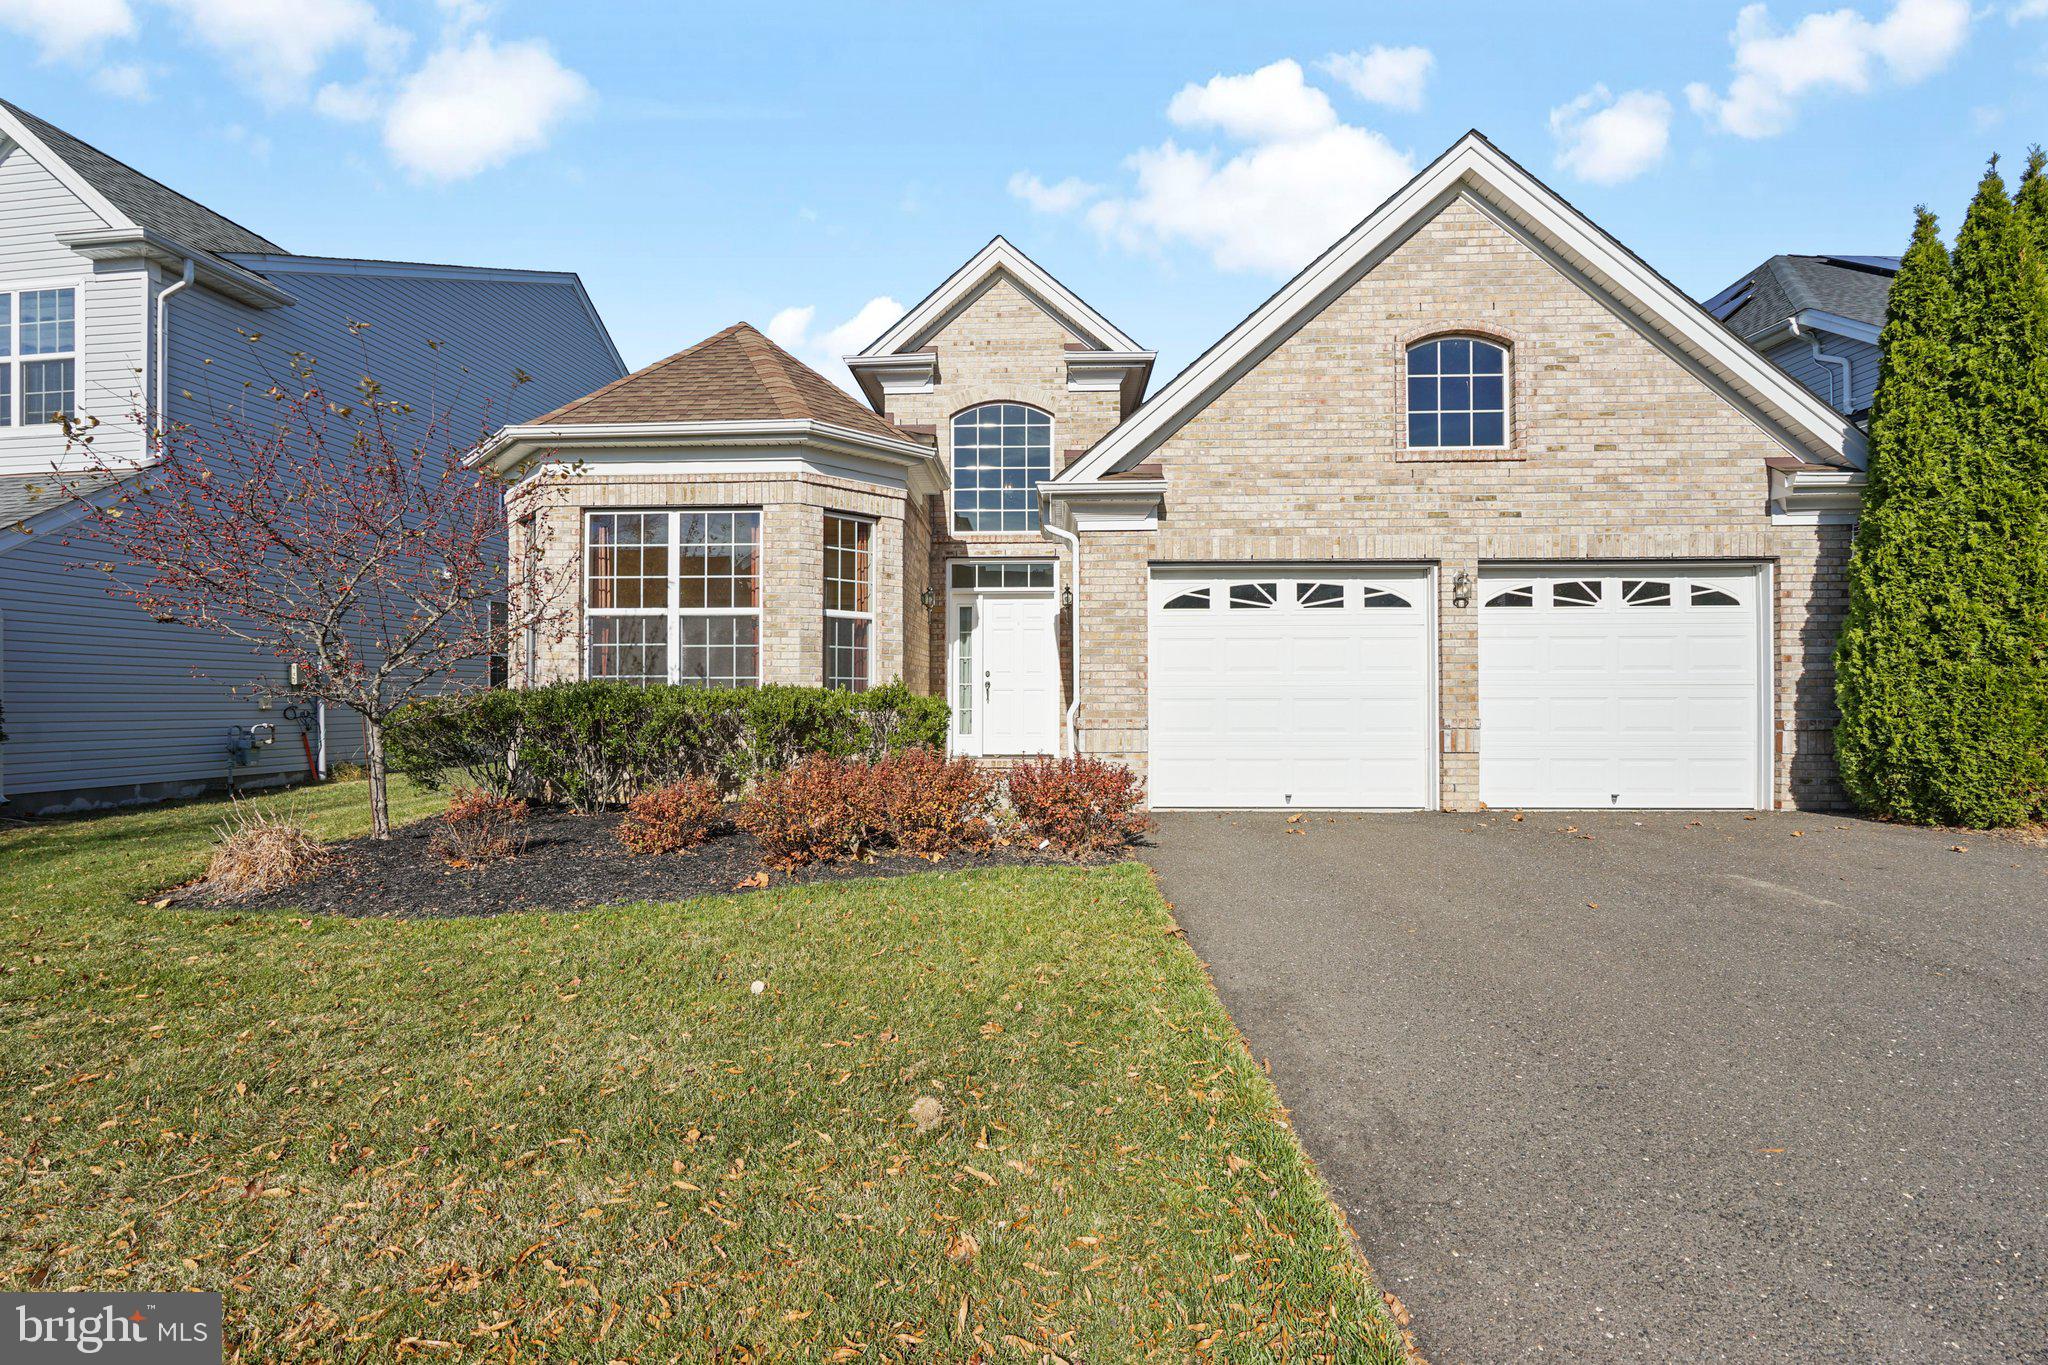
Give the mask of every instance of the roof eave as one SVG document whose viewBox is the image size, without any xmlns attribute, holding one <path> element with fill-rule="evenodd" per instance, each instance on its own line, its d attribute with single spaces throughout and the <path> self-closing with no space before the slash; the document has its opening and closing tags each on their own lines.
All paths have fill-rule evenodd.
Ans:
<svg viewBox="0 0 2048 1365">
<path fill-rule="evenodd" d="M 502 474 L 546 453 L 591 449 L 803 446 L 860 454 L 909 468 L 936 461 L 936 449 L 910 441 L 893 439 L 835 424 L 805 418 L 749 421 L 727 421 L 523 424 L 504 427 L 465 459 L 464 464 Z"/>
<path fill-rule="evenodd" d="M 194 262 L 196 281 L 213 291 L 262 310 L 295 304 L 296 297 L 257 274 L 207 251 L 189 247 L 151 229 L 120 227 L 59 234 L 58 241 L 91 261 L 141 259 L 179 270 L 187 260 Z"/>
</svg>

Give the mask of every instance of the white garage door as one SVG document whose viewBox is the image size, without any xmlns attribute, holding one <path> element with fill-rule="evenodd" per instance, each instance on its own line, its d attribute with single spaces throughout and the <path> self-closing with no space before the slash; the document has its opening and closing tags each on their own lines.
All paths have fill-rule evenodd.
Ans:
<svg viewBox="0 0 2048 1365">
<path fill-rule="evenodd" d="M 1150 586 L 1150 800 L 1160 807 L 1332 807 L 1415 808 L 1429 805 L 1432 773 L 1429 577 L 1424 569 L 1316 570 L 1246 566 L 1239 570 L 1156 571 Z"/>
<path fill-rule="evenodd" d="M 1626 566 L 1584 565 L 1482 572 L 1480 595 L 1480 798 L 1493 807 L 1612 808 L 1754 807 L 1761 804 L 1761 576 L 1755 568 L 1705 568 L 1645 563 Z"/>
</svg>

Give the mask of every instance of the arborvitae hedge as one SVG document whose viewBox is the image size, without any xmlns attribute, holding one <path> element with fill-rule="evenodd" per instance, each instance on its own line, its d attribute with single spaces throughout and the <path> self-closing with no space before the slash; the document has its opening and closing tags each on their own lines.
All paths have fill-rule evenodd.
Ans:
<svg viewBox="0 0 2048 1365">
<path fill-rule="evenodd" d="M 1870 424 L 1869 483 L 1850 567 L 1850 610 L 1836 654 L 1841 718 L 1836 743 L 1843 780 L 1855 800 L 1873 811 L 1921 823 L 2011 825 L 2048 815 L 2048 622 L 2041 610 L 2048 574 L 2048 488 L 2039 476 L 2048 418 L 2048 287 L 2028 208 L 2016 208 L 1995 168 L 1985 175 L 1950 257 L 1924 209 L 1892 291 Z"/>
</svg>

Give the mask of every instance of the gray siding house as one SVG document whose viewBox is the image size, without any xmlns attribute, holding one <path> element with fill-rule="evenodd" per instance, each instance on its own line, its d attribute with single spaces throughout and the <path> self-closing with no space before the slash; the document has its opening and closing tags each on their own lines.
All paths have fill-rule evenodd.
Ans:
<svg viewBox="0 0 2048 1365">
<path fill-rule="evenodd" d="M 61 474 L 80 465 L 53 418 L 59 412 L 100 418 L 96 444 L 103 457 L 143 459 L 147 445 L 133 413 L 197 425 L 240 402 L 247 382 L 284 372 L 290 351 L 376 375 L 388 391 L 420 406 L 447 407 L 463 425 L 528 420 L 625 373 L 620 358 L 576 274 L 302 256 L 200 205 L 13 105 L 0 101 L 0 704 L 0 811 L 17 814 L 153 799 L 217 787 L 287 781 L 358 753 L 359 737 L 345 715 L 315 713 L 259 696 L 250 684 L 277 667 L 213 635 L 152 621 L 89 568 L 80 512 L 58 485 Z M 275 739 L 237 763 L 230 753 L 238 731 L 270 725 Z M 515 370 L 534 378 L 514 388 Z"/>
<path fill-rule="evenodd" d="M 1893 256 L 1778 255 L 1704 302 L 1707 311 L 1840 413 L 1862 422 L 1877 382 L 1879 336 L 1884 323 L 1890 286 L 1900 264 Z"/>
</svg>

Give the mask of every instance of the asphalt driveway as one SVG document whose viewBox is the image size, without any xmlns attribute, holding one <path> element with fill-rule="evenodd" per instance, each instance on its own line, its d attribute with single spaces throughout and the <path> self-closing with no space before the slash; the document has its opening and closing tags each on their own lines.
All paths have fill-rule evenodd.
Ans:
<svg viewBox="0 0 2048 1365">
<path fill-rule="evenodd" d="M 1437 1364 L 1520 1360 L 2048 1360 L 2048 848 L 1811 815 L 1529 813 L 1525 816 L 1166 814 L 1150 854 L 1167 897 L 1349 1216 L 1383 1283 L 1412 1309 L 1419 1346 Z"/>
</svg>

